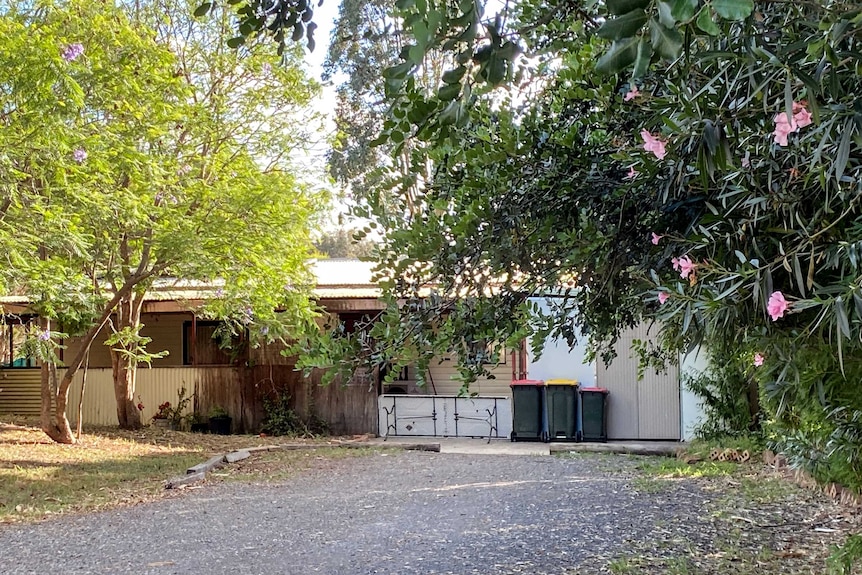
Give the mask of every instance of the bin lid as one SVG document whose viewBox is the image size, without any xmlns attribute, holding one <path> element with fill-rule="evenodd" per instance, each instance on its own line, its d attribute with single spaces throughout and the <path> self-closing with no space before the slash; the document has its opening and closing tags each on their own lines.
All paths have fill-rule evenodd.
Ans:
<svg viewBox="0 0 862 575">
<path fill-rule="evenodd" d="M 595 387 L 581 387 L 580 390 L 582 392 L 586 392 L 609 394 L 609 390 L 605 388 Z"/>
<path fill-rule="evenodd" d="M 578 386 L 579 384 L 578 380 L 568 379 L 550 379 L 545 381 L 545 385 L 551 386 L 552 385 L 557 385 Z"/>
<path fill-rule="evenodd" d="M 510 387 L 521 386 L 544 386 L 544 381 L 540 380 L 520 379 L 522 380 L 515 380 L 510 383 Z"/>
</svg>

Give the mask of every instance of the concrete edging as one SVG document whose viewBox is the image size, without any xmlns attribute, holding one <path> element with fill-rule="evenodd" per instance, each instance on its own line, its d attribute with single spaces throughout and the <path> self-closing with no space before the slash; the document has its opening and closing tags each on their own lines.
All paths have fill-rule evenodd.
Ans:
<svg viewBox="0 0 862 575">
<path fill-rule="evenodd" d="M 553 443 L 549 443 L 551 453 L 607 453 L 674 457 L 682 449 L 686 447 L 686 443 L 664 444 L 634 443 L 630 444 L 624 443 Z"/>
<path fill-rule="evenodd" d="M 365 448 L 369 447 L 440 452 L 441 448 L 440 443 L 420 443 L 380 445 L 366 441 L 329 444 L 312 444 L 300 443 L 260 446 L 241 449 L 212 457 L 204 462 L 187 469 L 186 475 L 172 478 L 166 481 L 165 488 L 170 489 L 184 488 L 197 483 L 205 481 L 207 474 L 213 470 L 249 458 L 252 454 L 256 453 L 280 450 L 315 450 L 325 448 Z"/>
</svg>

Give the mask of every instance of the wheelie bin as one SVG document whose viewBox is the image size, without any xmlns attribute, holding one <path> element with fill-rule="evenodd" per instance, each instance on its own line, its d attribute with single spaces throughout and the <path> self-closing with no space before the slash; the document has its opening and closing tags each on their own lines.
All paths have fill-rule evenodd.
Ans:
<svg viewBox="0 0 862 575">
<path fill-rule="evenodd" d="M 584 441 L 592 441 L 607 442 L 607 399 L 609 393 L 607 389 L 594 387 L 595 388 L 580 388 L 581 431 L 581 439 Z"/>
<path fill-rule="evenodd" d="M 546 387 L 546 404 L 550 441 L 577 441 L 577 427 L 578 381 L 569 379 L 550 379 L 545 381 Z"/>
<path fill-rule="evenodd" d="M 546 396 L 544 382 L 540 380 L 528 380 L 524 379 L 512 381 L 510 385 L 513 398 L 513 430 L 510 437 L 512 441 L 548 441 L 548 423 L 545 405 Z"/>
</svg>

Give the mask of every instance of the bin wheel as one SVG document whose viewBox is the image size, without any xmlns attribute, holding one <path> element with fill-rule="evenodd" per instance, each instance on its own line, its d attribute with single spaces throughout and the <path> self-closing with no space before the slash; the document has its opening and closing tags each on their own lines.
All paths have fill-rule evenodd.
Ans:
<svg viewBox="0 0 862 575">
<path fill-rule="evenodd" d="M 541 441 L 545 443 L 551 442 L 550 441 L 550 436 L 548 432 L 542 432 L 541 435 Z"/>
<path fill-rule="evenodd" d="M 515 442 L 516 440 L 516 435 L 514 431 L 513 430 L 510 434 L 510 440 L 511 442 Z"/>
</svg>

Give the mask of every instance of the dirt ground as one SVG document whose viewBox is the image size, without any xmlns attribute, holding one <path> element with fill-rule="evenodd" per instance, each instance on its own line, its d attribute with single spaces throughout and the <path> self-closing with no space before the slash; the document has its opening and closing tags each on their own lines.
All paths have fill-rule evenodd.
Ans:
<svg viewBox="0 0 862 575">
<path fill-rule="evenodd" d="M 456 573 L 589 575 L 603 573 L 632 574 L 784 575 L 828 573 L 828 556 L 852 534 L 862 533 L 861 511 L 789 482 L 780 472 L 757 461 L 742 464 L 623 455 L 571 454 L 557 456 L 421 453 L 375 447 L 344 449 L 339 444 L 361 442 L 362 438 L 292 439 L 251 436 L 210 436 L 148 428 L 135 432 L 89 429 L 78 446 L 56 446 L 37 429 L 9 420 L 0 424 L 0 524 L 0 573 L 42 573 L 52 569 L 65 573 L 196 573 L 228 569 L 265 574 L 305 573 Z M 164 480 L 218 452 L 285 442 L 310 448 L 265 452 L 211 473 L 205 484 L 181 491 L 165 491 Z M 132 534 L 126 545 L 111 538 L 118 528 Z M 96 541 L 96 553 L 75 553 Z M 50 541 L 60 542 L 57 548 L 38 550 Z"/>
</svg>

